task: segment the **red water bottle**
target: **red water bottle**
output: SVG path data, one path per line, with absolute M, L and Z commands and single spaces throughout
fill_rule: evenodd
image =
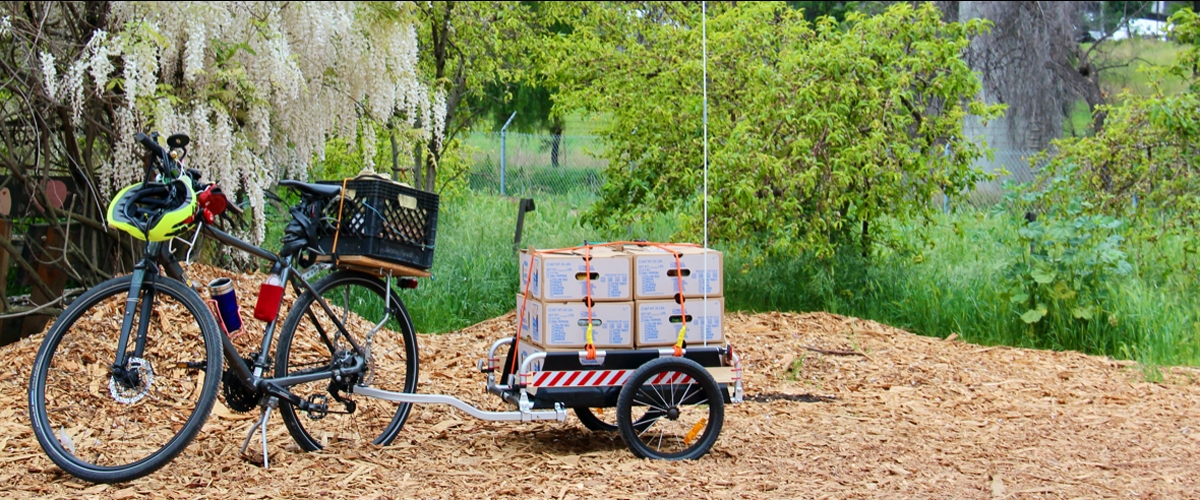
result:
M 259 320 L 266 322 L 272 321 L 276 319 L 280 307 L 284 289 L 282 280 L 279 274 L 279 266 L 275 265 L 272 269 L 270 274 L 265 282 L 261 286 L 254 313 L 254 317 Z

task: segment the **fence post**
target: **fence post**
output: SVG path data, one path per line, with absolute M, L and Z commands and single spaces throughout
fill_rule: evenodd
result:
M 948 195 L 945 190 L 945 188 L 943 185 L 943 212 L 944 214 L 948 213 Z M 944 148 L 944 157 L 949 158 L 950 154 L 950 145 L 948 141 Z
M 503 197 L 506 193 L 505 185 L 506 169 L 506 129 L 515 117 L 516 113 L 515 110 L 507 121 L 506 121 L 501 130 L 501 141 L 500 164 L 500 193 Z

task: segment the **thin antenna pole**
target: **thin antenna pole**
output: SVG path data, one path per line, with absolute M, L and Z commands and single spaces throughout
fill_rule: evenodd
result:
M 709 336 L 708 327 L 709 323 L 708 308 L 708 285 L 709 281 L 708 264 L 708 135 L 707 71 L 707 44 L 706 21 L 706 2 L 702 2 L 702 65 L 703 79 L 702 83 L 703 107 L 703 200 L 704 222 L 703 243 L 705 251 L 703 253 L 703 273 L 701 281 L 701 287 L 703 295 L 703 344 L 707 346 Z

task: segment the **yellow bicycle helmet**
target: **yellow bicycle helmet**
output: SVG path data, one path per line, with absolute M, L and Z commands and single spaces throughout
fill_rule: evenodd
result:
M 177 179 L 166 184 L 156 182 L 147 184 L 139 183 L 129 186 L 118 192 L 108 207 L 106 218 L 109 226 L 126 232 L 142 241 L 166 241 L 181 233 L 192 220 L 197 204 L 196 196 L 190 183 L 183 179 Z

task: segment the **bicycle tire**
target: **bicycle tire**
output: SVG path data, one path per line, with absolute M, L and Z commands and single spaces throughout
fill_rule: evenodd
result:
M 350 411 L 349 405 L 338 401 L 330 389 L 340 384 L 327 379 L 291 387 L 292 392 L 311 401 L 323 398 L 332 412 L 315 420 L 312 411 L 303 416 L 291 403 L 280 402 L 280 413 L 294 441 L 305 451 L 318 451 L 336 442 L 352 447 L 368 443 L 381 446 L 390 444 L 403 427 L 411 410 L 411 404 L 357 396 L 344 390 L 346 386 L 364 384 L 387 391 L 415 393 L 418 376 L 418 355 L 415 333 L 409 314 L 394 289 L 391 293 L 391 316 L 384 328 L 379 329 L 370 343 L 370 364 L 367 373 L 358 379 L 341 382 L 340 396 L 354 403 L 354 408 L 350 414 L 338 414 L 331 410 Z M 316 325 L 321 325 L 328 337 L 337 331 L 311 292 L 305 291 L 294 303 L 285 321 L 276 351 L 275 376 L 282 377 L 300 371 L 328 366 L 335 359 L 336 351 L 350 351 L 348 343 L 340 344 L 331 338 L 332 349 L 322 341 Z M 313 290 L 325 298 L 331 308 L 341 313 L 348 331 L 359 336 L 354 339 L 366 348 L 366 333 L 380 320 L 364 318 L 363 314 L 382 313 L 388 284 L 372 275 L 354 271 L 337 271 L 326 276 L 313 285 Z M 342 291 L 341 296 L 330 300 L 330 292 Z
M 706 454 L 715 442 L 723 425 L 724 399 L 722 391 L 709 372 L 695 361 L 686 358 L 664 357 L 645 363 L 630 376 L 618 396 L 617 409 L 617 426 L 624 441 L 636 457 L 664 460 L 694 460 Z M 635 408 L 645 412 L 635 416 Z
M 50 459 L 66 472 L 87 481 L 101 483 L 123 482 L 142 477 L 163 467 L 182 452 L 202 428 L 216 399 L 223 364 L 219 328 L 199 294 L 179 281 L 161 275 L 153 280 L 154 302 L 137 386 L 122 384 L 108 372 L 115 356 L 120 325 L 132 278 L 128 275 L 107 280 L 84 293 L 60 315 L 42 342 L 32 368 L 29 392 L 30 421 L 37 440 Z M 195 321 L 167 321 L 166 313 L 181 306 Z M 164 441 L 143 449 L 127 444 L 131 436 Z M 129 341 L 129 352 L 133 351 L 138 321 L 134 322 Z M 189 413 L 185 419 L 164 414 L 177 408 Z M 181 362 L 191 363 L 190 367 L 179 368 Z M 137 299 L 139 310 L 145 294 Z M 148 280 L 142 290 L 151 287 Z

